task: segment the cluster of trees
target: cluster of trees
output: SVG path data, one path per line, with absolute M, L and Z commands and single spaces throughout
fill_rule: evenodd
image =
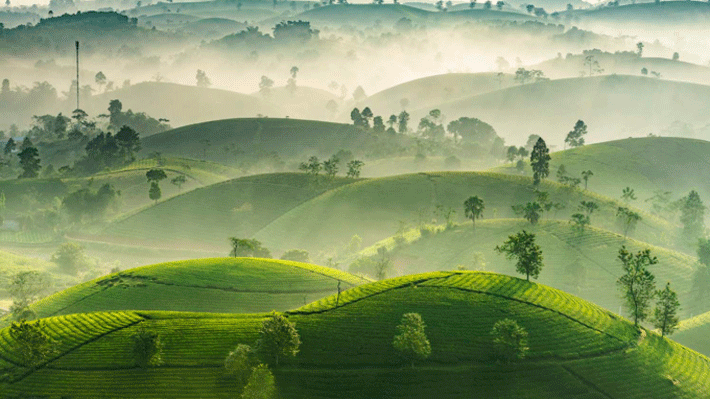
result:
M 306 162 L 302 162 L 298 169 L 312 176 L 317 180 L 321 171 L 324 172 L 328 179 L 331 180 L 337 175 L 340 169 L 341 155 L 339 155 L 346 153 L 342 151 L 321 162 L 317 156 L 311 156 Z M 356 179 L 360 177 L 362 167 L 364 166 L 364 162 L 356 159 L 352 159 L 347 162 L 346 166 L 347 168 L 346 177 L 353 179 Z M 348 158 L 352 158 L 352 154 L 349 154 Z
M 236 381 L 241 390 L 241 399 L 269 399 L 274 397 L 276 392 L 274 377 L 268 366 L 278 367 L 280 359 L 294 357 L 298 354 L 301 341 L 295 325 L 282 315 L 274 312 L 271 316 L 262 322 L 258 338 L 254 345 L 240 344 L 232 351 L 228 355 L 225 360 L 225 369 Z
M 233 257 L 248 257 L 271 258 L 271 252 L 263 246 L 261 242 L 255 239 L 246 239 L 234 237 L 230 237 L 229 241 L 231 245 L 231 250 L 229 255 Z

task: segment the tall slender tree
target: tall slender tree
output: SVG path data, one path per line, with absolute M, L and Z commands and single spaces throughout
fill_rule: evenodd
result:
M 464 203 L 464 211 L 467 218 L 471 219 L 473 224 L 473 228 L 475 229 L 475 220 L 481 218 L 485 207 L 483 200 L 476 196 L 472 196 L 467 199 Z
M 551 158 L 549 154 L 549 150 L 546 145 L 545 141 L 541 138 L 539 138 L 530 154 L 530 160 L 533 172 L 533 181 L 534 185 L 538 185 L 542 179 L 546 178 L 549 174 L 549 162 Z
M 658 297 L 657 305 L 654 314 L 654 326 L 661 331 L 661 336 L 670 335 L 677 329 L 679 323 L 679 318 L 677 317 L 677 313 L 680 308 L 680 304 L 677 298 L 677 294 L 670 288 L 670 282 L 667 282 L 664 290 L 659 290 L 656 294 Z
M 650 249 L 640 251 L 634 255 L 623 246 L 619 251 L 618 259 L 622 262 L 624 274 L 618 279 L 617 283 L 622 292 L 626 307 L 631 314 L 634 320 L 634 324 L 638 326 L 640 322 L 645 320 L 648 316 L 651 299 L 655 296 L 655 278 L 648 268 L 650 266 L 658 263 L 656 256 L 651 256 Z

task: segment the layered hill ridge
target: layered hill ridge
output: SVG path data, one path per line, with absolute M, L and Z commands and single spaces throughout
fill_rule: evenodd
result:
M 287 310 L 338 291 L 339 282 L 346 289 L 369 281 L 335 269 L 291 261 L 251 258 L 210 258 L 165 263 L 135 268 L 115 273 L 78 285 L 45 298 L 33 304 L 30 309 L 39 317 L 102 311 L 151 310 L 232 313 L 266 312 L 272 310 Z
M 461 395 L 506 398 L 538 398 L 573 399 L 624 398 L 637 399 L 705 398 L 710 387 L 710 359 L 653 333 L 634 328 L 629 322 L 593 304 L 554 289 L 508 276 L 476 272 L 440 272 L 398 278 L 364 285 L 286 313 L 298 330 L 303 344 L 297 357 L 274 369 L 279 393 L 284 397 L 333 398 L 436 397 L 460 399 Z M 239 343 L 253 344 L 265 315 L 229 315 L 167 312 L 103 312 L 44 318 L 45 331 L 60 342 L 57 354 L 33 371 L 23 367 L 6 328 L 0 332 L 0 362 L 6 370 L 14 370 L 15 377 L 2 386 L 7 394 L 113 398 L 124 397 L 220 398 L 237 395 L 236 383 L 223 372 L 224 356 Z M 427 325 L 426 332 L 432 346 L 432 358 L 408 368 L 392 347 L 392 338 L 403 312 L 419 312 Z M 502 318 L 513 318 L 528 331 L 530 352 L 526 358 L 508 365 L 492 362 L 491 329 L 494 323 Z M 131 335 L 140 328 L 159 333 L 164 344 L 163 365 L 145 370 L 133 367 Z

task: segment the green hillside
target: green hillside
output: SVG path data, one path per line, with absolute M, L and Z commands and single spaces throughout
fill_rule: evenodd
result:
M 355 105 L 361 109 L 367 106 L 371 108 L 375 114 L 387 116 L 391 114 L 398 114 L 402 109 L 401 101 L 405 99 L 407 103 L 405 109 L 432 109 L 444 102 L 451 101 L 501 89 L 513 85 L 513 76 L 506 74 L 499 81 L 496 73 L 449 73 L 421 78 L 406 82 L 373 94 L 361 102 Z M 342 120 L 349 120 L 350 109 L 344 109 L 342 113 Z
M 228 237 L 249 237 L 280 216 L 293 208 L 333 187 L 351 183 L 351 179 L 340 178 L 334 180 L 328 185 L 314 185 L 312 178 L 304 174 L 288 173 L 251 176 L 235 179 L 190 191 L 165 201 L 122 219 L 118 220 L 107 226 L 97 239 L 143 245 L 166 246 L 172 248 L 203 248 L 227 253 L 229 249 Z
M 325 120 L 332 119 L 332 113 L 326 107 L 329 101 L 335 101 L 339 106 L 341 101 L 338 97 L 328 91 L 311 87 L 297 85 L 292 88 L 285 86 L 270 89 L 267 95 L 257 92 L 251 95 L 280 108 L 282 115 L 292 118 L 315 120 Z
M 535 198 L 531 178 L 484 172 L 445 172 L 412 174 L 365 180 L 329 191 L 291 210 L 258 232 L 255 236 L 271 249 L 303 248 L 311 251 L 322 250 L 341 251 L 356 234 L 360 236 L 366 246 L 392 235 L 404 226 L 426 223 L 437 217 L 435 213 L 438 206 L 448 207 L 456 211 L 455 220 L 464 220 L 463 202 L 471 196 L 476 195 L 483 199 L 485 205 L 484 218 L 506 218 L 515 217 L 511 205 L 525 204 Z M 601 206 L 593 219 L 596 226 L 616 230 L 615 213 L 619 204 L 589 191 L 573 190 L 552 181 L 543 181 L 539 189 L 548 192 L 554 201 L 566 204 L 567 208 L 558 212 L 556 218 L 567 219 L 582 200 L 593 200 Z M 637 238 L 656 244 L 673 242 L 674 228 L 666 223 L 645 214 L 637 229 Z
M 384 4 L 380 5 L 372 4 L 338 4 L 313 8 L 297 15 L 298 18 L 309 21 L 317 25 L 339 25 L 356 23 L 359 24 L 371 24 L 377 21 L 387 24 L 392 24 L 404 17 L 414 21 L 419 21 L 427 18 L 434 13 L 417 8 L 401 4 Z
M 692 190 L 696 190 L 704 201 L 710 200 L 710 191 L 705 183 L 710 179 L 710 160 L 706 157 L 710 150 L 710 142 L 701 140 L 664 137 L 645 137 L 604 142 L 553 153 L 550 168 L 555 172 L 560 165 L 564 165 L 569 175 L 579 177 L 582 171 L 592 170 L 594 174 L 589 180 L 588 189 L 615 198 L 620 198 L 623 189 L 628 186 L 634 189 L 638 198 L 633 204 L 647 209 L 651 204 L 643 201 L 655 195 L 658 190 L 670 191 L 674 200 L 686 195 Z M 513 165 L 507 165 L 493 169 L 496 171 L 513 174 L 519 174 Z
M 666 26 L 672 26 L 676 29 L 681 26 L 686 25 L 704 26 L 710 16 L 710 11 L 706 6 L 706 2 L 696 1 L 665 1 L 657 3 L 650 3 L 628 4 L 618 7 L 603 7 L 575 13 L 585 22 L 593 22 L 597 24 L 617 24 L 623 22 L 626 27 L 639 27 L 643 25 L 658 28 Z
M 31 309 L 40 317 L 101 311 L 136 310 L 155 310 L 230 313 L 248 313 L 290 309 L 337 292 L 338 281 L 342 281 L 342 290 L 368 281 L 331 268 L 296 262 L 253 258 L 211 258 L 165 263 L 135 268 L 108 275 L 76 286 L 47 297 L 33 304 Z
M 647 77 L 619 75 L 608 75 L 589 78 L 572 78 L 530 83 L 441 104 L 436 107 L 451 120 L 463 116 L 476 117 L 492 125 L 500 136 L 506 139 L 506 143 L 522 145 L 530 134 L 537 134 L 544 137 L 550 147 L 562 148 L 564 139 L 577 120 L 584 120 L 589 127 L 587 142 L 598 142 L 631 137 L 644 137 L 652 133 L 657 134 L 676 121 L 703 126 L 709 122 L 708 107 L 704 99 L 710 97 L 710 86 L 664 80 Z M 411 111 L 413 120 L 417 120 L 431 109 L 427 108 Z
M 344 292 L 337 304 L 335 295 L 289 313 L 289 319 L 296 323 L 302 342 L 297 359 L 284 361 L 274 372 L 281 397 L 288 398 L 456 398 L 467 397 L 585 399 L 617 398 L 640 399 L 705 398 L 710 387 L 710 359 L 648 331 L 639 332 L 629 323 L 593 304 L 557 290 L 515 278 L 487 273 L 451 272 L 410 276 L 361 286 Z M 3 385 L 6 395 L 65 396 L 76 398 L 226 398 L 238 395 L 234 380 L 224 375 L 224 356 L 239 343 L 253 343 L 264 315 L 230 315 L 133 311 L 71 315 L 44 319 L 46 332 L 60 343 L 53 359 L 34 370 L 23 368 L 7 329 L 0 331 L 1 365 L 16 377 Z M 419 312 L 427 325 L 426 332 L 432 346 L 432 357 L 411 369 L 395 352 L 391 344 L 397 323 L 405 312 Z M 524 360 L 505 365 L 491 361 L 492 349 L 490 331 L 495 322 L 504 318 L 514 319 L 528 331 L 530 352 Z M 162 366 L 143 370 L 133 367 L 131 334 L 140 328 L 158 332 L 164 345 Z
M 117 99 L 121 101 L 124 111 L 131 109 L 135 112 L 144 112 L 155 118 L 167 118 L 171 126 L 180 126 L 226 118 L 243 117 L 254 117 L 260 114 L 274 116 L 281 116 L 280 111 L 272 105 L 252 96 L 231 91 L 161 82 L 142 82 L 128 87 L 95 96 L 87 106 L 86 112 L 92 115 L 105 114 L 110 100 Z M 171 99 L 168 105 L 164 99 Z
M 673 335 L 673 339 L 678 342 L 707 356 L 710 354 L 710 342 L 708 339 L 708 334 L 710 334 L 710 312 L 706 312 L 681 321 L 677 332 Z
M 377 256 L 377 248 L 384 246 L 388 248 L 388 257 L 394 262 L 391 276 L 454 269 L 459 266 L 472 270 L 483 270 L 517 276 L 514 263 L 494 251 L 495 246 L 502 244 L 509 236 L 523 230 L 536 233 L 536 241 L 543 251 L 544 265 L 539 282 L 571 293 L 615 312 L 620 312 L 622 303 L 616 281 L 622 274 L 621 265 L 617 258 L 619 250 L 623 244 L 631 251 L 635 252 L 649 248 L 660 262 L 650 268 L 657 280 L 659 287 L 667 281 L 671 282 L 682 304 L 684 314 L 706 310 L 692 306 L 690 293 L 693 282 L 693 275 L 697 267 L 696 258 L 629 238 L 625 240 L 622 235 L 593 227 L 587 228 L 583 235 L 578 234 L 567 221 L 545 220 L 533 227 L 525 220 L 515 219 L 501 220 L 477 220 L 475 232 L 470 222 L 447 229 L 422 235 L 418 229 L 403 234 L 406 241 L 398 245 L 395 238 L 391 237 L 361 251 L 357 256 Z
M 145 138 L 142 142 L 143 153 L 147 154 L 156 151 L 169 155 L 189 158 L 204 159 L 233 164 L 247 160 L 266 158 L 270 159 L 276 156 L 278 160 L 295 159 L 301 161 L 312 155 L 329 157 L 340 149 L 359 148 L 363 140 L 367 139 L 367 134 L 359 131 L 351 125 L 305 120 L 269 118 L 248 118 L 246 119 L 230 119 L 214 121 L 181 127 Z

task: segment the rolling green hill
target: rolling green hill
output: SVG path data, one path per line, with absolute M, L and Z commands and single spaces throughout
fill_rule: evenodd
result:
M 186 126 L 168 131 L 145 138 L 142 142 L 143 152 L 147 154 L 156 151 L 169 155 L 189 158 L 204 159 L 234 164 L 248 157 L 269 158 L 275 154 L 279 159 L 304 161 L 309 155 L 315 155 L 329 157 L 340 149 L 359 148 L 362 141 L 367 139 L 367 134 L 357 130 L 351 125 L 305 120 L 269 118 L 247 118 L 220 120 Z
M 676 121 L 704 126 L 710 121 L 708 114 L 710 108 L 704 101 L 710 94 L 710 86 L 625 75 L 608 75 L 589 78 L 574 78 L 530 83 L 441 104 L 437 108 L 451 120 L 463 116 L 476 117 L 492 125 L 508 144 L 524 144 L 529 134 L 537 134 L 544 137 L 549 146 L 562 147 L 564 139 L 577 120 L 584 120 L 589 127 L 587 142 L 598 142 L 631 137 L 644 137 L 651 133 L 657 134 Z M 412 119 L 416 120 L 429 111 L 430 108 L 412 111 Z
M 131 109 L 135 112 L 144 112 L 154 118 L 167 118 L 172 126 L 180 126 L 226 118 L 245 117 L 254 117 L 259 114 L 276 116 L 280 116 L 280 110 L 272 105 L 252 96 L 231 91 L 159 82 L 142 82 L 117 90 L 92 97 L 91 103 L 87 105 L 86 112 L 92 115 L 105 114 L 110 100 L 117 99 L 121 101 L 124 111 Z M 169 106 L 163 99 L 170 99 Z
M 533 199 L 534 193 L 530 178 L 483 172 L 444 172 L 412 174 L 365 180 L 329 191 L 289 211 L 258 232 L 255 237 L 273 249 L 303 248 L 313 252 L 318 250 L 339 251 L 357 234 L 366 246 L 393 234 L 404 226 L 430 222 L 434 217 L 437 206 L 449 207 L 456 212 L 455 220 L 464 220 L 463 203 L 469 196 L 478 195 L 485 202 L 484 218 L 504 218 L 515 217 L 511 205 L 524 204 Z M 558 212 L 557 218 L 567 219 L 582 200 L 593 200 L 601 206 L 594 219 L 595 225 L 615 230 L 615 213 L 619 204 L 589 191 L 571 190 L 552 181 L 543 181 L 539 189 L 548 192 L 555 201 L 567 204 L 567 209 Z M 645 214 L 637 233 L 638 238 L 656 244 L 666 244 L 673 241 L 674 228 L 668 224 Z
M 708 356 L 710 353 L 710 343 L 708 339 L 708 335 L 710 332 L 710 312 L 706 312 L 688 319 L 682 320 L 676 333 L 672 336 L 674 340 L 690 348 Z
M 317 120 L 323 120 L 330 119 L 332 114 L 326 107 L 329 101 L 335 101 L 339 106 L 341 102 L 339 98 L 333 94 L 325 90 L 306 86 L 296 86 L 292 88 L 287 86 L 277 87 L 270 89 L 268 94 L 256 92 L 251 95 L 280 108 L 283 115 L 291 118 Z
M 618 7 L 602 7 L 575 13 L 584 23 L 607 24 L 618 27 L 618 23 L 623 22 L 625 27 L 637 27 L 644 26 L 650 29 L 672 26 L 676 29 L 681 26 L 694 26 L 700 29 L 710 18 L 710 13 L 705 2 L 697 1 L 665 1 L 657 3 L 650 3 L 628 4 Z
M 403 18 L 408 18 L 413 21 L 419 21 L 427 18 L 434 13 L 417 8 L 401 4 L 384 4 L 380 5 L 372 4 L 338 4 L 313 8 L 297 15 L 298 18 L 309 21 L 317 26 L 324 25 L 363 24 L 371 24 L 377 21 L 387 24 L 392 24 Z
M 211 258 L 165 263 L 135 268 L 115 273 L 81 284 L 40 300 L 32 305 L 32 310 L 40 317 L 103 311 L 136 310 L 152 310 L 233 313 L 267 312 L 273 310 L 287 310 L 337 292 L 338 281 L 343 281 L 342 289 L 350 288 L 367 281 L 336 269 L 296 262 L 253 258 Z
M 696 190 L 704 201 L 710 200 L 710 191 L 705 183 L 710 179 L 710 160 L 706 157 L 710 150 L 710 142 L 701 140 L 664 137 L 645 137 L 604 142 L 553 153 L 550 165 L 551 171 L 556 171 L 560 165 L 564 165 L 569 175 L 579 177 L 582 171 L 591 170 L 594 174 L 589 180 L 588 189 L 611 197 L 620 198 L 623 189 L 628 186 L 634 189 L 639 199 L 632 204 L 647 209 L 651 204 L 643 201 L 653 196 L 656 191 L 670 191 L 674 200 L 686 195 L 692 190 Z M 496 171 L 513 174 L 519 174 L 511 164 L 493 169 Z
M 593 304 L 557 290 L 515 278 L 487 273 L 442 272 L 404 277 L 365 285 L 344 292 L 337 302 L 335 295 L 288 313 L 299 332 L 302 343 L 296 360 L 284 360 L 274 373 L 281 398 L 432 398 L 456 398 L 467 397 L 585 399 L 619 398 L 638 399 L 706 398 L 710 385 L 710 359 L 648 331 L 639 332 L 629 323 Z M 0 331 L 1 366 L 11 373 L 11 380 L 3 385 L 5 395 L 70 396 L 75 399 L 132 397 L 211 398 L 235 397 L 238 393 L 235 381 L 224 374 L 224 356 L 239 343 L 253 343 L 264 315 L 229 315 L 167 312 L 132 312 L 128 311 L 70 315 L 44 319 L 45 329 L 60 345 L 51 360 L 33 370 L 23 367 L 7 329 Z M 427 325 L 426 332 L 432 347 L 431 358 L 410 369 L 392 348 L 392 337 L 403 313 L 419 312 Z M 492 362 L 491 327 L 500 319 L 513 318 L 528 331 L 530 352 L 526 358 L 508 365 Z M 146 370 L 133 367 L 131 334 L 141 328 L 161 334 L 164 365 Z
M 399 114 L 402 109 L 401 100 L 406 99 L 406 109 L 432 109 L 442 103 L 501 89 L 513 85 L 513 75 L 504 75 L 502 80 L 498 80 L 496 73 L 450 73 L 448 74 L 436 75 L 417 79 L 400 84 L 371 95 L 361 102 L 355 105 L 361 110 L 367 106 L 377 115 L 382 115 L 386 119 L 391 114 Z M 349 120 L 351 108 L 343 111 L 341 119 Z
M 388 248 L 388 256 L 393 262 L 392 275 L 399 275 L 453 269 L 459 266 L 473 270 L 484 270 L 517 276 L 514 263 L 494 251 L 495 246 L 502 244 L 509 236 L 523 230 L 535 233 L 537 242 L 543 251 L 544 265 L 539 282 L 574 294 L 615 312 L 621 312 L 622 301 L 616 282 L 622 273 L 621 265 L 617 258 L 619 250 L 623 244 L 631 251 L 635 252 L 649 248 L 660 262 L 650 268 L 660 288 L 669 280 L 683 305 L 683 314 L 708 310 L 698 308 L 691 303 L 690 293 L 697 264 L 694 257 L 629 238 L 625 240 L 621 235 L 593 227 L 587 228 L 583 234 L 578 234 L 567 221 L 545 220 L 533 227 L 526 221 L 517 219 L 477 220 L 475 232 L 469 223 L 422 235 L 417 228 L 402 235 L 406 241 L 398 245 L 395 237 L 391 237 L 361 251 L 358 256 L 375 257 L 380 246 Z
M 227 242 L 228 236 L 248 237 L 291 209 L 324 192 L 330 187 L 351 183 L 353 180 L 343 178 L 335 179 L 330 186 L 316 186 L 310 177 L 304 174 L 283 173 L 252 176 L 236 179 L 190 191 L 110 224 L 96 239 L 103 239 L 110 242 L 121 242 L 142 245 L 176 248 L 202 248 L 227 253 L 230 248 Z

